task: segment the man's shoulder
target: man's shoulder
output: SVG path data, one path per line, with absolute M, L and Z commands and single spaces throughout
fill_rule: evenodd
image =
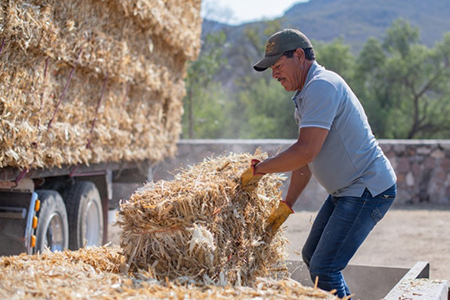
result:
M 306 88 L 307 92 L 318 93 L 328 93 L 337 91 L 339 86 L 339 79 L 338 81 L 333 72 L 326 70 L 315 72 L 310 81 L 306 84 Z
M 345 80 L 336 73 L 323 67 L 319 65 L 320 66 L 316 67 L 310 78 L 310 80 L 306 83 L 305 88 L 308 92 L 317 93 L 315 92 L 324 93 L 333 93 L 340 92 L 346 85 Z
M 312 75 L 311 81 L 322 81 L 333 82 L 340 81 L 343 79 L 337 73 L 331 70 L 329 70 L 322 66 L 317 64 Z
M 305 83 L 304 88 L 293 96 L 293 99 L 314 98 L 325 95 L 329 96 L 333 94 L 338 94 L 343 81 L 335 72 L 328 70 L 324 67 L 320 65 L 315 61 L 310 68 L 308 76 Z

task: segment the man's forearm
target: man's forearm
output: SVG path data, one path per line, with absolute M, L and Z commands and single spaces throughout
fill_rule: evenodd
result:
M 301 147 L 297 142 L 288 148 L 284 151 L 273 157 L 268 158 L 256 166 L 256 172 L 267 173 L 281 173 L 294 171 L 302 168 L 310 162 L 309 156 L 306 155 L 307 147 Z
M 293 171 L 292 173 L 288 190 L 285 200 L 286 203 L 293 207 L 296 201 L 307 185 L 310 180 L 311 176 L 312 176 L 308 166 L 306 164 L 306 166 L 300 169 Z
M 305 167 L 308 163 L 312 162 L 319 152 L 323 144 L 328 133 L 328 130 L 322 128 L 310 127 L 305 128 L 301 128 L 297 142 L 290 146 L 289 148 L 275 156 L 267 159 L 255 166 L 256 173 L 277 173 L 294 171 Z

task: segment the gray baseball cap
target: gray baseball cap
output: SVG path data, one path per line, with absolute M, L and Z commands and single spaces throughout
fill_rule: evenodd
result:
M 271 36 L 266 44 L 265 54 L 264 58 L 259 61 L 253 66 L 256 71 L 260 72 L 265 70 L 277 62 L 280 57 L 282 56 L 285 51 L 294 50 L 298 48 L 313 48 L 313 47 L 309 39 L 303 33 L 298 30 L 294 29 L 284 29 L 284 30 L 277 32 Z

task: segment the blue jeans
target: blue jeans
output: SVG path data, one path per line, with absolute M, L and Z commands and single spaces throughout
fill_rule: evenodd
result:
M 377 196 L 373 197 L 370 192 L 366 189 L 361 197 L 335 197 L 330 195 L 324 203 L 317 216 L 302 251 L 303 260 L 309 269 L 310 275 L 313 282 L 318 278 L 318 287 L 326 291 L 337 290 L 336 294 L 341 298 L 350 295 L 350 291 L 341 272 L 345 267 L 374 227 L 384 216 L 392 204 L 396 196 L 396 186 L 395 183 L 392 187 Z

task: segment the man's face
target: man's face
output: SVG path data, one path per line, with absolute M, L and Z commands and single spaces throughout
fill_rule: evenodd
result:
M 284 87 L 286 91 L 295 91 L 299 89 L 301 84 L 300 79 L 301 81 L 301 76 L 303 67 L 300 63 L 301 57 L 295 52 L 292 58 L 285 57 L 287 56 L 282 56 L 275 64 L 271 66 L 272 72 L 272 77 L 278 80 L 283 87 Z

